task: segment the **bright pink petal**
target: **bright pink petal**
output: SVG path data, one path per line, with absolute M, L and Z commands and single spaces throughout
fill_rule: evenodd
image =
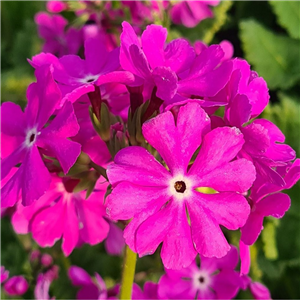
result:
M 20 168 L 22 168 L 23 172 L 22 185 L 22 205 L 26 206 L 30 205 L 33 201 L 39 199 L 47 190 L 49 186 L 51 181 L 51 177 L 48 170 L 45 165 L 42 159 L 37 147 L 34 145 L 28 153 L 22 164 Z
M 77 266 L 71 266 L 68 271 L 68 275 L 71 280 L 72 284 L 76 286 L 81 286 L 86 285 L 93 284 L 93 282 L 89 274 L 83 269 Z
M 139 76 L 144 79 L 148 79 L 148 81 L 151 77 L 151 75 L 149 65 L 146 57 L 143 51 L 136 45 L 131 45 L 129 48 L 129 53 L 134 65 L 134 71 L 133 73 L 138 76 Z
M 195 299 L 196 294 L 197 290 L 193 289 L 192 282 L 189 280 L 183 280 L 179 277 L 176 281 L 165 274 L 160 279 L 158 285 L 158 292 L 159 298 L 157 299 Z
M 64 218 L 64 225 L 62 239 L 62 250 L 65 256 L 69 256 L 75 247 L 78 241 L 79 235 L 79 223 L 77 215 L 75 210 L 74 203 L 73 205 L 71 198 L 67 203 Z
M 201 172 L 197 177 L 193 175 L 193 179 L 198 187 L 209 187 L 214 189 L 219 192 L 228 191 L 232 191 L 242 193 L 247 191 L 252 185 L 256 177 L 256 173 L 254 165 L 249 161 L 245 159 L 239 159 L 226 164 L 218 168 L 217 168 L 205 175 L 201 175 Z
M 220 271 L 214 278 L 213 286 L 212 287 L 215 291 L 217 295 L 217 299 L 232 299 L 237 295 L 240 285 L 240 278 L 239 273 L 233 270 L 225 269 Z
M 54 112 L 56 108 L 59 104 L 61 100 L 61 93 L 57 84 L 54 80 L 53 75 L 53 66 L 42 66 L 36 69 L 35 74 L 37 79 L 36 90 L 39 100 L 39 108 L 37 118 L 37 123 L 40 129 L 47 123 L 50 117 Z M 32 99 L 28 99 L 29 101 Z
M 143 49 L 144 52 L 152 69 L 154 69 L 159 66 L 163 66 L 164 64 L 164 47 L 167 37 L 167 29 L 159 25 L 155 25 L 154 24 L 147 26 L 141 37 L 141 41 Z
M 65 55 L 59 59 L 59 61 L 63 66 L 66 72 L 66 76 L 70 77 L 69 81 L 72 77 L 75 78 L 84 78 L 89 73 L 87 69 L 86 62 L 78 56 L 76 55 Z M 59 82 L 67 84 L 67 81 L 63 82 Z
M 147 208 L 151 202 L 157 199 L 160 199 L 161 206 L 169 200 L 167 195 L 168 191 L 166 188 L 152 187 L 147 187 L 135 185 L 128 182 L 121 182 L 113 189 L 112 193 L 108 196 L 106 200 L 107 206 L 107 214 L 114 220 L 127 220 L 133 217 L 134 215 L 139 213 Z
M 64 230 L 65 215 L 65 211 L 66 207 L 61 198 L 55 205 L 47 207 L 39 212 L 32 220 L 30 225 L 33 238 L 41 247 L 52 247 L 55 243 L 57 241 L 61 238 Z
M 270 292 L 267 287 L 262 284 L 258 282 L 252 282 L 254 283 L 250 283 L 250 290 L 255 300 L 256 299 L 262 299 L 267 300 L 272 299 L 271 296 Z
M 188 267 L 192 262 L 195 258 L 197 254 L 194 247 L 191 236 L 191 229 L 188 223 L 185 205 L 179 205 L 177 209 L 174 213 L 175 217 L 174 224 L 169 231 L 164 239 L 161 253 L 161 257 L 165 268 L 172 269 L 180 269 Z
M 175 95 L 177 91 L 177 76 L 169 67 L 159 66 L 154 69 L 154 70 L 152 74 L 153 79 L 157 88 L 156 96 L 160 98 L 160 99 L 165 100 L 167 101 L 172 99 Z
M 103 205 L 103 196 L 104 196 L 102 192 L 95 192 L 90 198 L 86 200 L 82 200 L 77 204 L 79 220 L 81 225 L 80 232 L 80 236 L 83 241 L 91 245 L 97 244 L 103 241 L 107 237 L 109 229 L 109 225 L 107 221 L 103 218 L 105 214 L 105 209 Z
M 190 218 L 191 222 L 192 238 L 195 245 L 196 250 L 202 255 L 206 257 L 217 257 L 219 258 L 225 256 L 230 249 L 230 247 L 221 230 L 217 221 L 213 217 L 210 211 L 204 208 L 196 202 L 198 202 L 197 197 L 192 204 L 192 200 L 187 203 L 188 211 Z
M 251 261 L 250 258 L 250 248 L 249 246 L 244 244 L 242 240 L 241 239 L 239 243 L 240 249 L 240 254 L 241 264 L 240 271 L 241 275 L 246 275 L 249 273 Z
M 1 132 L 7 135 L 12 136 L 25 136 L 25 127 L 26 125 L 25 120 L 25 116 L 20 106 L 14 103 L 10 102 L 4 102 L 1 106 Z
M 184 39 L 180 38 L 181 39 L 176 39 L 170 42 L 166 47 L 164 55 L 165 57 L 165 61 L 164 65 L 171 68 L 174 72 L 178 74 L 188 69 L 191 65 L 194 60 L 195 56 L 195 52 L 192 46 Z
M 138 185 L 166 187 L 171 177 L 167 170 L 145 149 L 141 147 L 131 146 L 133 147 L 128 147 L 121 150 L 117 153 L 114 160 L 115 164 L 108 165 L 107 174 L 110 182 L 113 186 L 122 181 L 127 181 Z
M 11 170 L 14 167 L 22 161 L 28 152 L 28 149 L 23 146 L 24 145 L 19 145 L 19 147 L 7 157 L 1 160 L 1 180 L 5 178 Z
M 196 159 L 189 172 L 192 175 L 197 174 L 202 175 L 206 174 L 228 162 L 232 160 L 237 154 L 242 147 L 244 143 L 243 135 L 238 128 L 232 127 L 233 128 L 226 127 L 221 128 L 217 128 L 208 133 L 204 138 L 200 151 Z
M 244 244 L 248 245 L 252 245 L 257 239 L 260 233 L 263 228 L 263 220 L 264 216 L 258 213 L 253 212 L 255 213 L 250 213 L 246 223 L 245 224 L 241 229 L 241 239 Z
M 118 227 L 118 226 L 111 222 L 109 223 L 110 227 L 109 230 L 108 235 L 105 241 L 105 248 L 107 252 L 111 255 L 121 255 L 124 247 L 125 246 L 125 242 L 123 237 L 123 233 L 122 229 Z
M 159 211 L 155 213 L 144 221 L 139 227 L 136 233 L 136 248 L 139 255 L 141 257 L 145 255 L 153 254 L 158 246 L 165 238 L 174 222 L 177 208 L 177 206 L 171 203 L 166 206 Z
M 246 199 L 241 195 L 236 193 L 230 192 L 223 192 L 215 194 L 204 194 L 196 192 L 193 197 L 193 203 L 196 207 L 200 205 L 205 209 L 203 210 L 209 211 L 209 215 L 217 222 L 222 225 L 231 230 L 236 230 L 244 225 L 250 212 L 250 207 Z
M 286 194 L 280 193 L 277 193 L 270 195 L 261 200 L 256 204 L 256 208 L 258 212 L 265 216 L 272 216 L 276 218 L 282 218 L 287 210 L 289 209 L 291 204 L 291 200 L 289 196 Z

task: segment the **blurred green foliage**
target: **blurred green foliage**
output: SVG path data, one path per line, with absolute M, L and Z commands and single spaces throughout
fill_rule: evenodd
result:
M 300 1 L 225 1 L 213 8 L 216 18 L 203 21 L 196 28 L 188 29 L 181 26 L 170 26 L 169 35 L 172 39 L 181 35 L 193 41 L 204 38 L 207 43 L 217 43 L 225 39 L 233 43 L 236 56 L 245 57 L 252 65 L 253 69 L 265 78 L 270 89 L 271 101 L 262 116 L 274 122 L 286 136 L 286 143 L 290 144 L 297 152 L 297 158 L 300 154 L 300 48 L 299 44 L 300 32 Z M 265 231 L 251 250 L 252 263 L 251 276 L 267 285 L 274 299 L 300 299 L 300 187 L 299 183 L 287 192 L 292 200 L 292 207 L 281 220 L 267 218 L 264 223 Z M 1 72 L 2 78 L 1 95 L 2 101 L 14 101 L 24 106 L 26 102 L 26 88 L 34 79 L 33 70 L 26 60 L 41 51 L 42 42 L 38 37 L 35 23 L 33 19 L 36 12 L 45 10 L 45 1 L 1 1 Z M 60 268 L 59 280 L 53 282 L 50 292 L 58 299 L 71 299 L 75 297 L 76 290 L 72 288 L 66 272 L 71 263 L 85 268 L 91 275 L 97 272 L 103 277 L 109 286 L 120 280 L 122 258 L 107 255 L 102 244 L 93 247 L 85 245 L 76 250 L 67 258 L 63 257 L 59 243 L 53 247 L 40 250 L 51 254 Z M 33 280 L 32 271 L 28 262 L 29 249 L 38 247 L 29 236 L 15 236 L 8 217 L 4 217 L 1 223 L 1 264 L 9 270 L 11 275 L 24 274 L 29 281 Z M 140 285 L 147 280 L 157 281 L 163 272 L 158 249 L 153 256 L 144 257 L 138 260 L 136 280 Z M 237 298 L 244 299 L 251 297 L 250 292 L 240 292 Z M 29 299 L 34 296 L 31 288 L 24 297 Z M 232 240 L 237 240 L 237 236 L 233 233 Z M 165 24 L 171 23 L 164 20 Z

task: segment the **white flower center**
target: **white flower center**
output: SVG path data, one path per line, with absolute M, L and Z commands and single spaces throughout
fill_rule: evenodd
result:
M 177 175 L 170 180 L 169 185 L 169 191 L 171 195 L 175 197 L 175 199 L 181 200 L 190 196 L 191 195 L 192 187 L 192 182 L 187 178 L 182 175 Z
M 193 285 L 195 289 L 203 291 L 209 288 L 209 287 L 211 283 L 211 278 L 208 272 L 204 270 L 199 270 L 199 271 L 194 273 L 193 278 Z
M 28 130 L 26 135 L 25 142 L 26 147 L 31 147 L 35 142 L 38 135 L 40 135 L 40 133 L 39 131 L 38 133 L 36 128 L 32 128 Z
M 81 83 L 85 83 L 83 84 L 95 82 L 98 79 L 99 75 L 98 73 L 98 75 L 94 75 L 90 74 L 91 75 L 88 75 L 85 77 L 77 80 Z

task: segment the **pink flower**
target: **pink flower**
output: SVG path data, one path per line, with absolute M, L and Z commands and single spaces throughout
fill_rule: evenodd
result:
M 3 266 L 1 266 L 1 282 L 2 284 L 5 280 L 6 281 L 9 276 L 9 271 L 5 270 L 5 267 Z
M 41 38 L 45 40 L 45 44 L 43 46 L 43 51 L 51 53 L 59 57 L 63 55 L 70 54 L 75 54 L 77 53 L 82 42 L 81 32 L 76 29 L 71 27 L 65 32 L 65 28 L 67 24 L 67 20 L 60 15 L 51 15 L 45 12 L 40 12 L 35 15 L 35 21 L 38 27 L 38 33 Z
M 166 274 L 161 277 L 158 286 L 158 294 L 160 299 L 231 299 L 236 296 L 240 286 L 240 278 L 238 272 L 234 270 L 238 262 L 238 253 L 235 247 L 231 246 L 230 251 L 221 259 L 200 257 L 200 269 L 194 261 L 188 268 L 182 269 L 178 271 L 174 271 L 166 269 Z
M 62 251 L 67 257 L 81 241 L 93 245 L 99 243 L 105 239 L 108 233 L 109 227 L 107 221 L 103 218 L 105 214 L 105 209 L 103 205 L 103 200 L 107 185 L 97 184 L 96 189 L 86 201 L 84 192 L 73 193 L 73 190 L 78 181 L 65 178 L 62 181 L 59 177 L 53 176 L 50 190 L 35 203 L 28 207 L 19 206 L 12 219 L 12 223 L 16 232 L 20 234 L 31 232 L 34 240 L 42 247 L 52 247 L 56 241 L 62 238 Z
M 141 256 L 154 253 L 159 244 L 163 242 L 161 257 L 166 268 L 173 269 L 178 269 L 189 266 L 198 253 L 207 257 L 223 257 L 231 249 L 218 225 L 222 225 L 231 230 L 235 230 L 243 226 L 249 214 L 250 209 L 246 199 L 240 194 L 247 191 L 251 186 L 255 178 L 255 171 L 252 163 L 244 159 L 233 160 L 244 144 L 243 136 L 237 128 L 220 128 L 210 131 L 210 119 L 197 103 L 189 103 L 180 107 L 176 121 L 170 110 L 145 123 L 142 128 L 143 134 L 148 143 L 158 151 L 168 168 L 166 169 L 144 148 L 132 146 L 119 151 L 115 157 L 114 163 L 108 166 L 107 174 L 113 189 L 107 200 L 107 212 L 112 219 L 127 220 L 133 218 L 124 231 L 125 240 L 131 249 Z M 209 187 L 219 192 L 215 194 L 206 194 L 196 190 L 201 187 Z M 191 167 L 189 165 L 191 158 L 201 144 L 200 151 Z M 190 222 L 190 226 L 186 215 L 188 211 Z
M 251 207 L 251 211 L 246 223 L 241 229 L 241 240 L 247 245 L 252 245 L 257 239 L 263 227 L 263 221 L 265 216 L 272 216 L 276 218 L 282 218 L 287 210 L 290 208 L 291 202 L 290 197 L 286 194 L 279 192 L 285 189 L 289 189 L 300 179 L 300 159 L 296 159 L 294 163 L 287 167 L 282 167 L 278 170 L 281 174 L 285 182 L 285 186 L 281 187 L 264 181 L 260 176 L 258 176 L 251 190 L 250 196 L 248 198 Z
M 23 276 L 13 276 L 6 281 L 3 287 L 6 294 L 7 294 L 10 296 L 18 296 L 23 295 L 27 291 L 29 286 L 27 281 L 26 280 Z
M 50 298 L 49 291 L 50 286 L 53 280 L 57 279 L 58 277 L 58 273 L 59 269 L 58 266 L 54 265 L 49 270 L 44 273 L 42 273 L 38 274 L 36 285 L 34 291 L 34 295 L 36 300 L 46 300 L 50 299 L 52 300 L 56 298 L 54 297 Z
M 172 21 L 176 24 L 182 24 L 186 27 L 195 27 L 198 23 L 207 18 L 212 18 L 213 14 L 208 5 L 215 6 L 219 4 L 219 0 L 213 1 L 180 1 L 172 7 L 170 12 Z
M 57 1 L 57 0 L 55 1 L 47 1 L 47 2 L 46 6 L 48 11 L 52 13 L 59 13 L 63 11 L 67 8 L 67 6 L 66 2 L 62 1 Z
M 35 200 L 41 197 L 49 187 L 51 177 L 41 157 L 41 153 L 51 157 L 57 158 L 64 172 L 67 173 L 76 160 L 80 153 L 80 144 L 70 141 L 68 138 L 75 135 L 78 132 L 79 128 L 71 103 L 66 103 L 53 120 L 49 122 L 49 118 L 53 115 L 61 99 L 61 94 L 52 76 L 52 68 L 44 66 L 36 70 L 35 74 L 37 78 L 37 82 L 30 85 L 27 91 L 28 104 L 23 114 L 20 107 L 13 103 L 9 102 L 3 103 L 1 107 L 1 118 L 2 142 L 7 143 L 11 142 L 10 138 L 14 139 L 14 151 L 1 161 L 1 179 L 5 178 L 13 167 L 20 163 L 22 163 L 16 172 L 1 189 L 2 200 L 1 203 L 2 207 L 13 206 L 18 199 L 20 190 L 22 190 L 22 201 L 23 205 L 29 205 Z

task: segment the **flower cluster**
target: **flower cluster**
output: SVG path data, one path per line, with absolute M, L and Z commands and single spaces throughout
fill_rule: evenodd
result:
M 238 260 L 238 251 L 225 236 L 223 226 L 229 231 L 241 230 L 240 251 L 243 264 L 251 265 L 247 256 L 248 247 L 256 241 L 263 227 L 264 216 L 281 218 L 290 207 L 290 197 L 281 191 L 291 188 L 300 178 L 300 161 L 291 147 L 284 143 L 285 137 L 278 127 L 270 121 L 258 117 L 270 101 L 266 83 L 244 59 L 232 58 L 232 47 L 227 43 L 208 46 L 198 41 L 195 45 L 182 38 L 167 41 L 167 29 L 159 25 L 149 24 L 140 36 L 131 24 L 123 21 L 119 48 L 115 39 L 100 32 L 93 33 L 87 25 L 80 30 L 69 28 L 66 32 L 66 20 L 55 14 L 39 13 L 36 17 L 40 36 L 45 39 L 43 52 L 27 60 L 35 70 L 36 81 L 27 88 L 28 103 L 24 111 L 14 103 L 6 102 L 1 105 L 1 208 L 16 207 L 11 220 L 17 234 L 30 234 L 40 247 L 51 247 L 61 238 L 63 254 L 67 256 L 84 243 L 95 245 L 105 240 L 106 251 L 113 255 L 121 254 L 125 243 L 141 257 L 152 254 L 162 245 L 160 254 L 166 272 L 157 283 L 146 282 L 143 292 L 136 284 L 133 289 L 133 299 L 227 299 L 235 297 L 239 289 L 250 288 L 255 297 L 271 297 L 264 286 L 264 296 L 259 295 L 260 283 L 252 282 L 245 267 L 240 273 L 236 270 Z M 77 298 L 114 299 L 119 293 L 120 285 L 108 290 L 98 273 L 94 282 L 82 268 L 72 266 L 68 272 L 73 285 L 80 287 Z M 203 3 L 183 1 L 169 8 L 175 23 L 181 22 L 190 27 L 211 14 L 206 4 L 216 5 L 218 1 Z M 49 299 L 49 285 L 58 276 L 53 267 L 38 275 L 35 295 L 37 299 Z M 155 10 L 141 2 L 121 2 L 132 11 L 133 23 L 137 25 L 147 16 L 149 21 L 153 21 Z M 78 1 L 84 7 L 75 11 L 79 16 L 88 14 L 94 25 L 104 21 L 106 14 L 99 16 L 93 13 L 97 5 L 112 6 L 112 3 Z M 65 2 L 49 1 L 48 10 L 55 13 L 67 8 Z M 161 8 L 170 4 L 152 1 L 157 13 L 162 13 Z M 110 11 L 110 20 L 119 18 L 120 11 L 105 8 Z M 5 285 L 7 292 L 11 290 L 12 277 Z M 84 47 L 82 55 L 77 55 L 82 43 Z M 1 278 L 8 276 L 1 268 Z M 200 258 L 200 268 L 196 264 L 198 254 Z

